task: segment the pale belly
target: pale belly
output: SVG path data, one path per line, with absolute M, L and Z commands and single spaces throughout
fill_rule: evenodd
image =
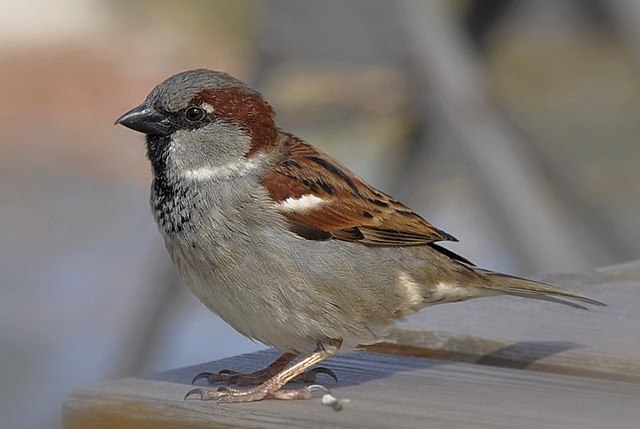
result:
M 376 341 L 394 321 L 400 319 L 422 307 L 422 284 L 428 281 L 419 265 L 426 250 L 388 247 L 371 247 L 338 240 L 316 241 L 301 238 L 290 232 L 283 218 L 268 207 L 268 195 L 259 196 L 261 190 L 251 178 L 244 178 L 229 186 L 220 184 L 218 188 L 189 188 L 189 200 L 161 200 L 155 207 L 156 220 L 160 227 L 173 262 L 184 281 L 204 304 L 242 334 L 282 350 L 309 351 L 326 339 L 342 340 L 345 347 Z M 422 277 L 416 281 L 404 281 L 417 276 Z
M 198 246 L 178 246 L 167 240 L 167 245 L 175 265 L 186 283 L 204 304 L 242 334 L 279 349 L 306 352 L 314 349 L 318 343 L 329 338 L 342 340 L 346 347 L 373 342 L 383 335 L 392 322 L 407 315 L 407 305 L 413 306 L 416 311 L 421 305 L 415 302 L 409 303 L 415 296 L 407 296 L 404 289 L 398 289 L 398 253 L 394 249 L 372 248 L 340 242 L 309 242 L 285 232 L 270 232 L 252 235 L 252 242 L 229 244 L 215 250 L 208 244 L 203 249 Z

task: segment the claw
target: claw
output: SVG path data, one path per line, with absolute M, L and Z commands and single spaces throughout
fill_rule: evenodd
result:
M 324 386 L 316 384 L 314 384 L 307 387 L 307 389 L 311 392 L 309 393 L 322 392 L 323 394 L 327 394 L 330 393 L 329 389 Z
M 338 378 L 336 374 L 331 369 L 324 367 L 316 367 L 308 371 L 308 373 L 312 373 L 315 375 L 320 374 L 324 374 L 329 376 L 334 379 L 335 382 L 338 383 Z M 318 386 L 320 385 L 315 385 Z
M 317 381 L 317 374 L 324 374 L 329 376 L 334 379 L 337 384 L 338 379 L 334 372 L 330 369 L 325 367 L 316 367 L 318 368 L 313 368 L 298 376 L 294 381 L 303 383 L 308 382 L 313 383 Z
M 207 388 L 199 388 L 193 389 L 186 393 L 184 400 L 192 399 L 192 396 L 196 395 L 200 397 L 198 399 L 203 401 L 216 400 L 219 402 L 226 402 L 223 398 L 232 396 L 238 393 L 237 389 L 228 388 L 224 386 L 214 390 Z
M 191 382 L 192 385 L 196 383 L 198 381 L 202 379 L 208 379 L 215 374 L 211 373 L 212 372 L 202 372 L 194 376 Z
M 232 378 L 237 377 L 242 375 L 236 371 L 228 370 L 224 369 L 216 373 L 208 372 L 202 372 L 198 374 L 192 379 L 191 384 L 195 384 L 198 380 L 205 379 L 211 384 L 215 383 L 228 381 L 230 377 Z
M 190 396 L 198 395 L 200 396 L 200 400 L 201 399 L 204 389 L 202 388 L 195 388 L 197 389 L 193 389 L 187 392 L 184 397 L 183 400 L 187 400 L 194 399 Z

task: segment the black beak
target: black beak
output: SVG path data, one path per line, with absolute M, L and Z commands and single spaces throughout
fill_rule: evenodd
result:
M 115 122 L 115 124 L 120 124 L 139 132 L 149 135 L 169 135 L 171 132 L 171 125 L 168 117 L 160 112 L 159 112 L 145 102 L 139 106 L 129 111 L 118 118 Z

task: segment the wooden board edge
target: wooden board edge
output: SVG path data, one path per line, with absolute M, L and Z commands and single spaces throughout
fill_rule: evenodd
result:
M 510 342 L 486 339 L 458 334 L 443 332 L 414 330 L 395 328 L 383 342 L 360 347 L 364 350 L 403 356 L 420 357 L 430 359 L 479 364 L 560 374 L 582 376 L 600 379 L 640 383 L 640 361 L 624 356 L 618 356 L 590 348 L 567 342 Z

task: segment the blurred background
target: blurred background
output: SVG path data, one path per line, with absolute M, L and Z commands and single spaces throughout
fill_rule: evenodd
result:
M 229 72 L 261 90 L 276 109 L 280 125 L 339 158 L 375 186 L 394 195 L 461 241 L 446 245 L 482 266 L 521 275 L 549 272 L 579 272 L 640 257 L 640 143 L 640 2 L 635 0 L 315 1 L 274 0 L 164 1 L 1 0 L 0 7 L 0 414 L 3 427 L 41 428 L 53 425 L 67 392 L 102 380 L 192 364 L 264 348 L 236 333 L 208 311 L 178 282 L 148 208 L 149 172 L 142 135 L 112 125 L 115 118 L 141 102 L 154 85 L 170 75 L 189 68 L 205 67 Z

